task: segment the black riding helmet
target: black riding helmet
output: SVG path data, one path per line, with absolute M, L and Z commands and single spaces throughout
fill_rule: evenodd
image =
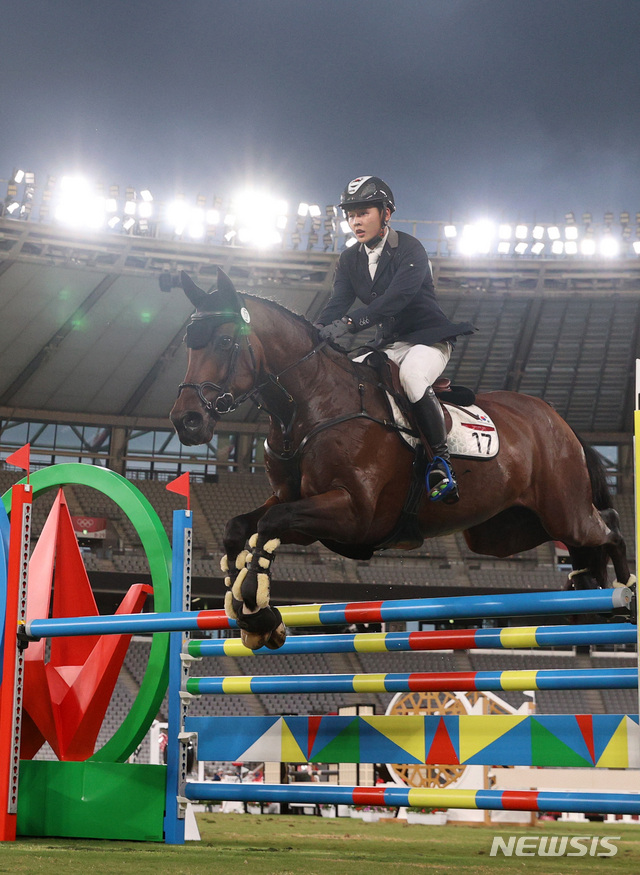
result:
M 339 206 L 345 213 L 349 210 L 362 206 L 369 206 L 373 204 L 380 204 L 384 210 L 388 207 L 392 214 L 395 210 L 395 206 L 393 194 L 390 188 L 381 178 L 374 176 L 362 176 L 354 179 L 347 185 L 341 196 Z

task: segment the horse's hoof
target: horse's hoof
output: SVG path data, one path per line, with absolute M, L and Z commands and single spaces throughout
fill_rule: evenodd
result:
M 243 644 L 249 649 L 253 651 L 258 650 L 267 644 L 267 642 L 271 635 L 271 633 L 255 633 L 242 630 L 241 633 L 241 639 Z
M 617 580 L 614 580 L 612 587 L 615 588 L 625 588 L 623 587 L 631 588 L 637 585 L 637 581 L 635 575 L 630 574 L 628 579 L 625 583 L 621 583 Z
M 281 623 L 271 634 L 267 641 L 266 640 L 265 645 L 268 649 L 277 650 L 285 643 L 287 635 L 285 626 Z

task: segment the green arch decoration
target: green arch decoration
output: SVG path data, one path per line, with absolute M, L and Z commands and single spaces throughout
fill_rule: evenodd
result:
M 51 489 L 66 485 L 82 485 L 91 487 L 111 498 L 128 517 L 139 536 L 148 561 L 154 592 L 154 611 L 159 612 L 170 612 L 171 565 L 172 561 L 170 543 L 159 517 L 146 497 L 129 481 L 112 470 L 80 463 L 58 464 L 35 472 L 29 476 L 34 498 Z M 168 685 L 169 633 L 154 633 L 148 662 L 138 694 L 129 713 L 111 739 L 90 757 L 90 761 L 123 762 L 135 751 L 156 716 L 164 697 Z M 10 488 L 2 497 L 6 510 L 10 514 L 11 494 Z

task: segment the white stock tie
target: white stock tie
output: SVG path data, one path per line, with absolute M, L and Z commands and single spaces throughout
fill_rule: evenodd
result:
M 377 263 L 379 259 L 381 254 L 380 249 L 377 248 L 372 250 L 368 250 L 368 265 L 371 278 L 373 281 L 377 267 Z

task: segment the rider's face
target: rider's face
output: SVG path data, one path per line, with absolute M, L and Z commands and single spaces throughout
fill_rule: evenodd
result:
M 379 236 L 382 229 L 382 214 L 380 209 L 374 206 L 353 209 L 347 212 L 347 218 L 349 225 L 359 242 L 374 243 L 379 240 Z M 387 209 L 387 219 L 390 213 Z

